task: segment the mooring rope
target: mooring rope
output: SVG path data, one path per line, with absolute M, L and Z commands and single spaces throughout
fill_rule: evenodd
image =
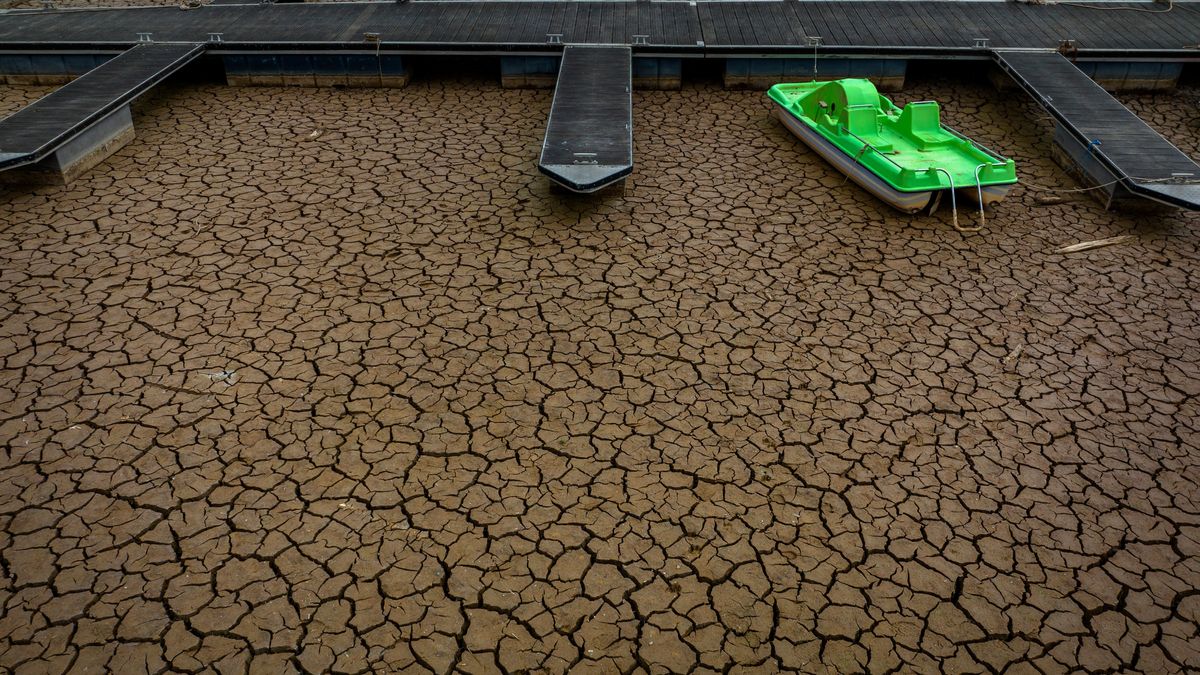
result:
M 1127 180 L 1136 183 L 1145 183 L 1175 185 L 1200 185 L 1200 179 L 1168 178 L 1144 178 L 1129 176 L 1113 180 L 1109 182 L 1089 187 L 1069 189 L 1061 188 L 1050 188 L 1023 180 L 1017 184 L 1040 191 L 1066 193 L 1084 192 L 1109 187 Z
M 1107 6 L 1070 2 L 1057 2 L 1051 4 L 1089 9 L 1117 11 L 1131 11 L 1147 13 L 1166 13 L 1171 11 L 1174 7 L 1174 0 L 1168 0 L 1167 7 L 1163 9 L 1149 9 L 1137 7 L 1119 6 Z

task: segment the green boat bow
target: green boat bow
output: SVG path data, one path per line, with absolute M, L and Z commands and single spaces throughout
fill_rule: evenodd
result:
M 1017 182 L 1014 162 L 988 150 L 940 124 L 940 108 L 934 101 L 913 102 L 900 109 L 865 79 L 843 79 L 838 81 L 778 84 L 770 88 L 768 95 L 785 111 L 897 191 L 906 193 L 968 188 L 981 190 L 987 186 L 1009 185 Z

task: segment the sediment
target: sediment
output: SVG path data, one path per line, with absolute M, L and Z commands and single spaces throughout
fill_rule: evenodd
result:
M 934 671 L 1193 670 L 1199 667 L 1200 450 L 1198 446 L 1200 221 L 1195 214 L 1109 213 L 1083 195 L 1017 187 L 976 236 L 955 233 L 945 210 L 932 217 L 897 215 L 836 173 L 771 119 L 765 95 L 689 83 L 679 92 L 634 92 L 636 169 L 623 196 L 574 200 L 555 195 L 535 168 L 551 93 L 501 89 L 490 81 L 445 78 L 390 91 L 163 86 L 136 107 L 137 139 L 70 187 L 4 188 L 0 206 L 0 666 L 10 671 L 114 671 L 557 672 Z M 1023 182 L 1054 188 L 1076 187 L 1047 157 L 1049 123 L 1032 103 L 973 82 L 917 82 L 895 100 L 940 99 L 947 123 L 1016 159 Z M 1124 100 L 1193 157 L 1200 151 L 1195 86 Z M 1055 253 L 1061 245 L 1126 233 L 1131 241 L 1075 254 Z M 48 89 L 4 87 L 0 111 L 10 112 Z

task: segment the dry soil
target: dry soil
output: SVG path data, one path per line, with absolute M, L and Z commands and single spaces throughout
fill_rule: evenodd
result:
M 1179 672 L 1200 668 L 1200 408 L 1200 217 L 1107 212 L 1080 194 L 1017 188 L 977 236 L 953 232 L 948 213 L 916 218 L 892 212 L 839 175 L 770 119 L 764 95 L 703 85 L 635 94 L 636 169 L 624 198 L 569 199 L 553 194 L 535 168 L 550 92 L 500 90 L 491 80 L 443 78 L 396 90 L 162 88 L 137 108 L 138 139 L 70 187 L 4 188 L 0 212 L 0 668 L 17 672 L 103 671 L 584 672 L 1120 671 Z M 965 81 L 911 86 L 897 100 L 941 99 L 948 123 L 1017 158 L 1022 179 L 1046 187 L 1076 186 L 1046 158 L 1049 123 L 1020 95 Z M 1196 86 L 1126 101 L 1193 156 L 1200 152 Z M 1128 243 L 1080 253 L 1056 254 L 1060 245 L 1127 233 Z M 7 113 L 47 90 L 4 87 L 0 100 Z

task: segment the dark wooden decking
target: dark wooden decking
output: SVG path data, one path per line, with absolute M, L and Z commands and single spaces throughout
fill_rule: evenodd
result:
M 140 32 L 152 33 L 156 41 L 206 41 L 215 32 L 229 45 L 362 46 L 364 33 L 376 33 L 391 48 L 483 48 L 546 47 L 556 35 L 565 43 L 633 44 L 636 50 L 669 48 L 680 51 L 771 50 L 807 47 L 809 36 L 820 36 L 825 51 L 907 51 L 917 53 L 970 52 L 981 37 L 993 48 L 1055 48 L 1061 40 L 1074 40 L 1083 52 L 1165 51 L 1200 59 L 1200 2 L 1177 2 L 1173 12 L 1117 12 L 1118 4 L 1105 5 L 1108 11 L 1061 5 L 1038 5 L 999 1 L 789 0 L 754 2 L 651 2 L 474 1 L 440 2 L 414 0 L 405 3 L 343 4 L 217 5 L 184 11 L 174 7 L 15 13 L 0 16 L 0 44 L 61 44 L 132 43 Z M 1140 2 L 1141 10 L 1159 6 Z
M 568 46 L 564 50 L 538 169 L 558 183 L 576 192 L 592 192 L 618 181 L 631 173 L 633 167 L 631 77 L 631 49 L 624 46 Z
M 973 47 L 977 38 L 984 38 L 992 48 L 1056 47 L 1061 39 L 1072 39 L 1085 49 L 1172 49 L 1196 43 L 1200 15 L 1193 13 L 1187 18 L 1180 13 L 1170 20 L 1141 12 L 1113 12 L 1058 5 L 1033 5 L 1013 2 L 793 1 L 776 2 L 704 2 L 696 4 L 706 44 L 711 47 L 762 47 L 808 45 L 808 37 L 820 37 L 824 46 L 837 46 L 960 49 Z M 1118 32 L 1109 26 L 1114 14 L 1121 14 L 1125 27 Z
M 1052 52 L 996 52 L 996 59 L 1000 66 L 1084 146 L 1092 145 L 1090 151 L 1132 193 L 1183 208 L 1200 209 L 1200 166 L 1110 95 L 1063 56 Z
M 8 117 L 0 121 L 0 170 L 35 162 L 45 157 L 73 138 L 163 80 L 203 52 L 204 44 L 147 44 L 136 46 Z

